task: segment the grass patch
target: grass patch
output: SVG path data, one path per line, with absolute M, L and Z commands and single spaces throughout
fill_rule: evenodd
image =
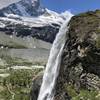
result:
M 33 63 L 20 58 L 12 58 L 11 56 L 5 55 L 0 55 L 0 58 L 6 61 L 6 67 L 17 66 L 15 65 L 20 66 L 29 66 L 29 67 L 33 65 Z
M 0 90 L 0 100 L 2 99 L 7 100 L 12 100 L 10 99 L 15 100 L 30 100 L 30 92 L 32 83 L 32 79 L 43 69 L 28 70 L 12 70 L 12 69 L 8 72 L 11 74 L 7 77 L 1 79 L 3 80 L 0 82 L 0 87 L 3 88 L 1 92 Z M 15 99 L 12 99 L 13 98 Z
M 10 40 L 9 45 L 5 45 L 9 47 L 7 48 L 14 48 L 19 49 L 28 48 L 26 46 L 16 43 L 12 41 L 11 42 Z
M 73 85 L 65 85 L 65 89 L 67 92 L 72 98 L 72 100 L 100 100 L 100 91 L 94 90 L 90 91 L 85 89 L 80 89 L 79 93 L 77 93 Z

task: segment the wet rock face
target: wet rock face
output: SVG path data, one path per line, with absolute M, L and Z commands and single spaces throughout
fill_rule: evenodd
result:
M 72 96 L 69 92 L 68 88 L 70 85 L 74 88 L 76 95 L 80 94 L 81 90 L 82 89 L 91 91 L 93 90 L 100 91 L 100 11 L 98 10 L 94 11 L 96 12 L 89 11 L 91 12 L 84 13 L 74 16 L 71 20 L 69 24 L 70 25 L 69 32 L 66 33 L 67 40 L 63 51 L 62 60 L 60 71 L 57 81 L 55 95 L 55 100 L 70 100 L 72 97 L 73 99 L 73 93 Z M 98 98 L 97 100 L 99 100 Z

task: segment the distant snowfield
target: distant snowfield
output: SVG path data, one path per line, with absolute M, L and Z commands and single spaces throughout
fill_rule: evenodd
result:
M 5 15 L 8 17 L 0 17 L 0 20 L 7 21 L 11 21 L 9 22 L 20 24 L 27 25 L 31 27 L 40 27 L 48 25 L 52 25 L 52 23 L 59 24 L 57 25 L 62 25 L 62 24 L 65 20 L 63 19 L 68 17 L 67 14 L 69 12 L 65 12 L 65 15 L 61 14 L 61 15 L 49 10 L 46 11 L 48 11 L 50 15 L 48 16 L 47 16 L 44 14 L 38 17 L 23 17 L 11 14 Z M 5 27 L 4 23 L 1 23 L 0 21 L 0 27 Z M 15 20 L 18 19 L 20 20 Z
M 21 1 L 19 0 L 0 0 L 0 9 L 9 5 L 15 2 Z
M 66 19 L 68 18 L 71 13 L 67 11 L 66 11 L 63 13 L 59 14 L 53 11 L 46 9 L 46 10 L 49 15 L 44 14 L 40 16 L 36 17 L 31 17 L 33 16 L 28 17 L 22 16 L 11 14 L 6 14 L 7 17 L 0 17 L 0 20 L 3 21 L 8 21 L 12 23 L 12 24 L 16 23 L 14 24 L 20 24 L 27 25 L 31 27 L 41 27 L 49 25 L 54 26 L 52 24 L 54 23 L 60 26 L 62 25 L 62 24 L 65 20 Z M 0 27 L 5 27 L 5 24 L 1 22 L 0 23 Z

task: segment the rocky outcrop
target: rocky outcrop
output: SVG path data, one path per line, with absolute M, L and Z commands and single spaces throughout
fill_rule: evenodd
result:
M 60 69 L 60 72 L 57 80 L 55 96 L 54 100 L 94 100 L 99 100 L 100 98 L 100 11 L 98 10 L 94 11 L 91 11 L 74 16 L 69 23 L 70 29 L 69 27 L 69 32 L 66 33 L 66 43 L 63 50 L 62 61 Z
M 32 88 L 30 94 L 31 100 L 37 100 L 40 88 L 42 82 L 43 72 L 41 72 L 33 79 Z

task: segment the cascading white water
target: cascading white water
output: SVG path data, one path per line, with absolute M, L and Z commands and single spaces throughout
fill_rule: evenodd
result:
M 68 13 L 67 11 L 68 15 L 66 19 L 66 22 L 64 23 L 59 31 L 59 33 L 58 33 L 51 49 L 50 54 L 46 68 L 43 78 L 43 80 L 40 91 L 38 98 L 38 100 L 53 100 L 54 94 L 54 89 L 56 80 L 59 73 L 60 64 L 61 60 L 62 51 L 65 43 L 66 33 L 68 30 L 68 29 L 67 25 L 72 16 L 72 15 L 69 11 Z

